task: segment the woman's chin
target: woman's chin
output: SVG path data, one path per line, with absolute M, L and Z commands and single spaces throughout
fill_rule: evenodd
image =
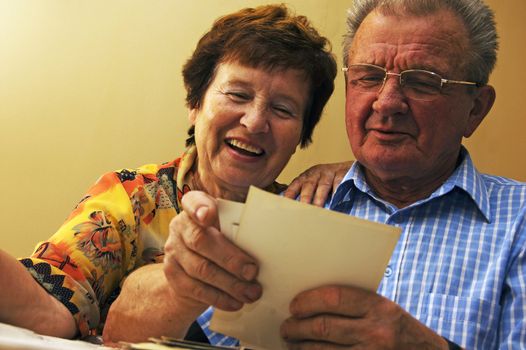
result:
M 254 186 L 262 188 L 268 185 L 264 180 L 263 182 L 260 176 L 256 177 L 253 172 L 248 173 L 246 172 L 233 172 L 229 174 L 228 173 L 223 177 L 223 181 L 231 187 L 240 189 L 241 190 L 245 189 L 248 193 L 249 186 Z

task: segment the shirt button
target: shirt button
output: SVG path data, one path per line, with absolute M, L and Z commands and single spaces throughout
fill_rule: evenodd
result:
M 386 277 L 390 277 L 392 275 L 393 271 L 391 267 L 389 266 L 388 265 L 384 273 L 385 278 Z

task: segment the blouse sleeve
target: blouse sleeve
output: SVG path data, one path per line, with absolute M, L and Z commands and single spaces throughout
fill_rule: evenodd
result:
M 56 233 L 46 242 L 39 243 L 31 257 L 20 260 L 40 285 L 65 305 L 75 318 L 81 335 L 86 336 L 91 329 L 96 328 L 100 321 L 100 309 L 127 273 L 135 268 L 136 258 L 142 251 L 139 236 L 139 228 L 142 213 L 150 211 L 148 207 L 155 206 L 142 189 L 146 178 L 131 171 L 124 171 L 104 174 L 87 193 Z

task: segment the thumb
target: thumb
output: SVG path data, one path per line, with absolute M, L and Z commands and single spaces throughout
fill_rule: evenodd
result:
M 212 226 L 218 227 L 218 218 L 217 203 L 215 199 L 204 192 L 198 191 L 190 191 L 183 196 L 182 201 L 182 206 L 185 211 L 194 221 L 194 222 L 203 227 Z

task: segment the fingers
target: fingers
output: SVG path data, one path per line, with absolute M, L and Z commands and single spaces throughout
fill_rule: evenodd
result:
M 416 319 L 394 302 L 372 292 L 352 287 L 330 286 L 313 289 L 299 294 L 290 305 L 292 316 L 281 325 L 280 331 L 289 349 L 331 349 L 339 346 L 359 349 L 363 348 L 388 349 L 428 348 L 431 344 L 441 348 L 447 345 L 442 337 Z
M 183 205 L 190 210 L 184 211 L 175 217 L 170 224 L 170 234 L 165 246 L 165 274 L 172 287 L 177 294 L 185 298 L 191 299 L 203 304 L 210 305 L 226 310 L 237 310 L 245 303 L 250 303 L 258 299 L 262 294 L 261 286 L 255 281 L 258 271 L 257 261 L 230 241 L 215 227 L 202 225 L 206 222 L 211 223 L 217 221 L 217 210 L 214 200 L 205 196 L 193 196 Z M 208 208 L 205 217 L 199 217 L 195 210 L 204 207 Z M 190 191 L 183 199 L 191 193 Z
M 302 188 L 305 184 L 303 180 L 305 180 L 300 175 L 294 179 L 283 193 L 284 196 L 291 199 L 296 199 L 300 193 Z
M 188 299 L 193 300 L 199 304 L 212 305 L 218 308 L 229 311 L 234 311 L 240 309 L 243 304 L 242 297 L 236 298 L 227 292 L 217 288 L 213 287 L 213 283 L 225 285 L 229 285 L 230 293 L 235 294 L 235 285 L 221 280 L 228 278 L 209 271 L 208 284 L 194 277 L 200 271 L 207 270 L 214 267 L 207 267 L 205 262 L 203 265 L 202 261 L 207 261 L 194 254 L 188 252 L 183 258 L 186 262 L 185 264 L 190 265 L 187 272 L 177 260 L 173 259 L 169 255 L 165 256 L 165 262 L 164 266 L 165 274 L 169 282 L 177 290 L 176 294 Z M 204 268 L 199 266 L 205 266 Z
M 319 183 L 318 183 L 314 197 L 312 201 L 312 204 L 319 207 L 323 207 L 330 196 L 332 194 L 333 186 L 332 182 L 327 182 L 325 181 L 329 181 L 333 178 L 331 176 L 331 179 L 329 179 L 325 180 L 324 178 L 320 179 Z
M 311 168 L 299 176 L 294 179 L 288 187 L 283 194 L 286 197 L 293 199 L 297 199 L 303 203 L 312 204 L 316 194 L 320 185 L 320 180 L 321 174 L 318 172 L 311 171 Z M 329 186 L 329 192 L 332 185 L 328 183 L 322 184 L 321 185 L 326 187 Z
M 335 315 L 326 314 L 306 319 L 299 319 L 289 318 L 280 326 L 280 335 L 287 343 L 288 349 L 340 349 L 344 346 L 353 346 L 360 343 L 360 334 L 363 334 L 359 321 Z
M 258 272 L 258 266 L 256 260 L 234 244 L 222 234 L 219 230 L 214 227 L 201 227 L 197 225 L 190 219 L 185 217 L 189 214 L 183 212 L 171 222 L 170 230 L 179 240 L 174 242 L 178 243 L 177 250 L 189 250 L 204 258 L 209 260 L 221 268 L 227 271 L 234 276 L 245 281 L 250 281 L 254 280 Z
M 346 161 L 348 162 L 336 163 L 338 167 L 334 173 L 333 186 L 333 192 L 337 187 L 342 181 L 345 176 L 352 165 L 354 161 Z
M 355 318 L 362 317 L 367 313 L 372 304 L 376 302 L 380 297 L 375 293 L 369 292 L 359 288 L 338 286 L 325 286 L 305 291 L 297 295 L 290 303 L 290 311 L 293 316 L 297 318 L 306 318 L 315 315 L 325 313 L 332 313 Z
M 294 342 L 290 343 L 290 342 L 286 344 L 288 350 L 342 350 L 347 349 L 350 347 L 340 345 L 323 342 L 301 341 L 303 342 Z M 351 348 L 354 350 L 360 350 L 363 348 L 354 346 Z
M 281 335 L 287 343 L 289 349 L 327 349 L 346 347 L 360 348 L 362 346 L 374 344 L 386 344 L 392 340 L 394 332 L 381 326 L 382 322 L 377 318 L 370 318 L 370 311 L 373 307 L 375 302 L 383 298 L 374 293 L 357 288 L 342 286 L 325 286 L 303 292 L 297 295 L 290 304 L 290 309 L 292 316 L 283 323 L 280 329 Z M 385 348 L 381 346 L 377 348 Z
M 343 163 L 322 164 L 311 167 L 295 178 L 284 192 L 284 196 L 293 199 L 298 199 L 302 202 L 319 206 L 324 206 L 333 191 L 342 180 L 353 162 L 341 162 Z

